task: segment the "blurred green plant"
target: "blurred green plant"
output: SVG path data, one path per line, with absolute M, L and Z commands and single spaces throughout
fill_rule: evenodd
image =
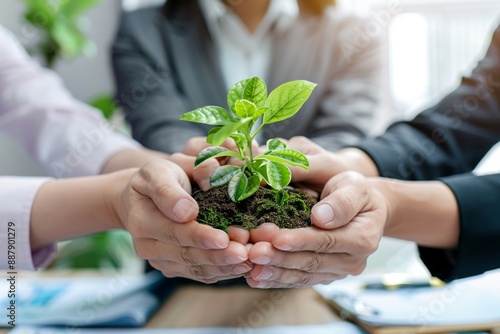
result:
M 100 110 L 103 115 L 107 120 L 111 120 L 115 113 L 118 109 L 118 107 L 113 98 L 110 94 L 102 94 L 89 101 L 88 100 L 88 104 L 97 109 Z
M 43 59 L 45 66 L 53 68 L 56 62 L 60 58 L 72 58 L 81 54 L 90 55 L 95 50 L 95 46 L 92 41 L 88 39 L 82 30 L 82 24 L 81 15 L 103 0 L 20 0 L 28 6 L 24 15 L 25 20 L 37 29 L 41 33 L 40 40 L 32 52 L 40 55 Z
M 131 237 L 126 231 L 112 231 L 79 238 L 60 245 L 60 250 L 56 258 L 49 267 L 51 269 L 87 269 L 114 270 L 127 268 L 132 264 L 134 260 L 139 261 L 135 253 Z

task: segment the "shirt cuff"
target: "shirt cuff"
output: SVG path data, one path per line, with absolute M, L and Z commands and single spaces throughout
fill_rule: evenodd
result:
M 452 280 L 480 274 L 493 269 L 500 268 L 500 245 L 498 241 L 500 237 L 500 225 L 498 221 L 500 210 L 498 203 L 500 196 L 500 174 L 478 176 L 468 173 L 440 179 L 453 191 L 459 208 L 460 232 L 457 249 L 452 251 L 448 250 L 433 249 L 421 247 L 420 251 L 423 262 L 428 267 L 432 274 L 445 280 Z
M 40 267 L 45 266 L 50 262 L 55 254 L 55 245 L 50 245 L 36 250 L 32 250 L 30 244 L 30 231 L 31 211 L 35 197 L 39 189 L 49 178 L 6 177 L 0 177 L 0 226 L 2 230 L 0 233 L 0 269 L 4 269 L 8 271 L 25 270 L 35 270 Z

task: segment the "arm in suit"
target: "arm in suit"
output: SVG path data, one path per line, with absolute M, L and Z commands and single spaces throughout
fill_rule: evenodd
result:
M 366 152 L 377 165 L 381 176 L 410 180 L 422 180 L 469 172 L 474 168 L 491 147 L 500 140 L 500 27 L 494 33 L 492 42 L 485 57 L 474 70 L 471 76 L 463 78 L 460 86 L 435 106 L 421 113 L 413 121 L 396 123 L 389 128 L 385 134 L 371 141 L 367 141 L 359 145 L 359 148 Z
M 186 141 L 193 137 L 206 135 L 206 128 L 200 125 L 179 121 L 180 115 L 195 108 L 180 82 L 176 68 L 171 65 L 170 46 L 158 26 L 166 28 L 165 18 L 159 9 L 151 8 L 130 13 L 123 14 L 118 33 L 112 49 L 113 66 L 117 89 L 117 96 L 118 102 L 124 110 L 127 119 L 131 125 L 133 137 L 145 146 L 152 149 L 169 153 L 181 152 Z
M 362 143 L 359 147 L 367 153 L 376 164 L 381 176 L 410 180 L 420 180 L 444 177 L 442 181 L 453 191 L 459 208 L 460 224 L 459 246 L 454 252 L 420 247 L 422 258 L 433 274 L 446 279 L 451 279 L 478 274 L 491 269 L 500 267 L 500 225 L 499 221 L 500 213 L 500 175 L 476 176 L 466 173 L 472 170 L 492 146 L 500 140 L 500 27 L 493 34 L 493 39 L 486 56 L 475 69 L 470 77 L 463 79 L 461 86 L 435 106 L 421 113 L 412 121 L 398 123 L 390 127 L 386 134 L 374 140 Z

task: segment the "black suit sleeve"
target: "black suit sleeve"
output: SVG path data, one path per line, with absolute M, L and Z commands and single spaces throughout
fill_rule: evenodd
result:
M 475 69 L 470 77 L 463 78 L 461 85 L 453 92 L 435 106 L 421 113 L 413 121 L 396 123 L 389 128 L 385 134 L 372 141 L 366 141 L 358 146 L 375 161 L 381 176 L 408 180 L 433 180 L 439 178 L 454 192 L 460 211 L 460 237 L 458 247 L 454 252 L 420 247 L 421 257 L 433 274 L 448 280 L 478 274 L 500 266 L 500 175 L 476 176 L 469 174 L 492 146 L 500 140 L 500 27 L 494 33 L 492 42 L 485 57 Z
M 431 180 L 439 177 L 469 172 L 473 169 L 490 148 L 500 140 L 500 27 L 494 34 L 492 43 L 485 57 L 475 69 L 470 77 L 463 78 L 460 86 L 435 106 L 421 113 L 413 121 L 396 123 L 390 127 L 385 134 L 371 141 L 364 142 L 358 146 L 373 158 L 382 176 L 407 180 Z
M 446 251 L 421 247 L 419 248 L 422 259 L 433 275 L 446 280 L 450 280 L 479 274 L 492 269 L 500 268 L 500 174 L 477 176 L 469 173 L 444 178 L 440 180 L 448 185 L 456 197 L 459 209 L 460 227 L 459 244 L 456 251 Z
M 112 50 L 113 69 L 117 88 L 117 101 L 124 111 L 127 119 L 131 126 L 133 137 L 146 147 L 163 152 L 172 153 L 181 151 L 186 141 L 193 137 L 206 135 L 206 128 L 197 124 L 179 121 L 180 115 L 195 108 L 187 97 L 180 84 L 175 69 L 170 66 L 167 51 L 169 47 L 157 27 L 164 23 L 159 15 L 159 10 L 148 9 L 122 15 L 121 22 Z M 148 42 L 152 40 L 156 43 Z

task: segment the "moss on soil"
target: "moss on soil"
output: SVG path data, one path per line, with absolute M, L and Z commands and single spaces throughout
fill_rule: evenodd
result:
M 200 210 L 197 218 L 198 222 L 223 230 L 232 225 L 242 227 L 248 230 L 259 226 L 264 223 L 274 223 L 281 228 L 298 228 L 310 226 L 311 222 L 310 217 L 310 211 L 313 205 L 317 203 L 317 199 L 305 192 L 296 189 L 290 190 L 281 190 L 288 192 L 289 197 L 286 203 L 280 203 L 283 196 L 276 190 L 261 187 L 254 195 L 247 199 L 238 203 L 232 202 L 228 196 L 226 187 L 213 188 L 206 192 L 197 192 L 193 196 L 199 205 Z

